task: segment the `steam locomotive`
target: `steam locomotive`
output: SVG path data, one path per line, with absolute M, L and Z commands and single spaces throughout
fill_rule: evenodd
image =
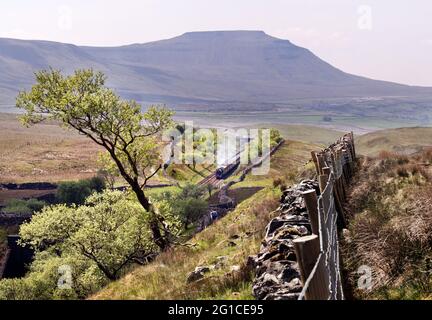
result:
M 226 163 L 217 168 L 216 172 L 215 170 L 215 175 L 217 179 L 222 179 L 224 178 L 234 170 L 240 163 L 240 154 L 241 153 L 237 154 L 234 161 L 230 163 Z

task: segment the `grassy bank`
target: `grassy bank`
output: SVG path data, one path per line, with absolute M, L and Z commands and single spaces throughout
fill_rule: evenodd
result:
M 384 152 L 375 159 L 365 160 L 352 189 L 350 196 L 348 209 L 351 215 L 349 230 L 343 242 L 344 261 L 350 272 L 355 297 L 359 299 L 432 299 L 432 267 L 431 263 L 432 255 L 431 243 L 432 239 L 432 172 L 430 168 L 432 161 L 432 152 L 426 152 L 410 157 Z M 357 271 L 360 266 L 367 266 L 371 271 L 371 281 L 372 287 L 365 290 L 357 287 L 358 276 Z
M 234 210 L 192 238 L 187 244 L 178 246 L 168 252 L 163 253 L 147 266 L 137 267 L 120 280 L 112 283 L 98 293 L 89 298 L 93 299 L 252 299 L 252 285 L 253 275 L 246 265 L 248 256 L 256 254 L 261 244 L 265 227 L 273 216 L 273 212 L 278 206 L 280 194 L 279 186 L 274 186 L 274 180 L 282 180 L 287 184 L 297 182 L 297 176 L 310 156 L 310 151 L 318 149 L 316 145 L 287 141 L 274 155 L 271 159 L 271 171 L 265 176 L 255 176 L 249 175 L 244 182 L 234 185 L 231 192 L 237 200 L 242 200 Z M 210 272 L 206 273 L 204 278 L 196 282 L 187 283 L 188 274 L 198 266 L 210 266 Z
M 422 127 L 414 127 L 412 128 L 404 128 L 383 130 L 370 133 L 360 136 L 356 140 L 356 147 L 359 154 L 370 156 L 377 156 L 382 150 L 402 154 L 412 154 L 421 151 L 427 146 L 432 147 L 432 128 Z
M 95 299 L 251 299 L 251 285 L 252 275 L 245 265 L 248 256 L 256 253 L 261 242 L 265 226 L 271 217 L 271 213 L 277 205 L 278 193 L 266 188 L 242 203 L 230 214 L 218 221 L 196 236 L 187 243 L 161 255 L 153 262 L 146 266 L 137 268 L 122 279 L 112 283 L 107 288 L 90 298 Z M 223 263 L 218 268 L 211 270 L 202 280 L 188 284 L 186 276 L 198 266 L 209 266 L 216 265 L 219 260 Z

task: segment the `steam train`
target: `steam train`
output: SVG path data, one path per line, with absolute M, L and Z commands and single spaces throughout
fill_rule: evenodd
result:
M 230 163 L 226 163 L 217 168 L 215 172 L 215 175 L 217 179 L 222 179 L 224 178 L 233 171 L 234 171 L 236 167 L 240 164 L 240 154 L 241 153 L 237 154 L 234 161 Z

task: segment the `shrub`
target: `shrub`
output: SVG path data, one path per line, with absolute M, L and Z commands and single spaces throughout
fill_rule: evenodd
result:
M 179 216 L 182 220 L 184 224 L 184 227 L 186 230 L 190 223 L 194 222 L 198 219 L 205 214 L 208 208 L 207 202 L 201 199 L 196 199 L 190 197 L 185 199 L 179 199 L 176 203 L 176 210 Z
M 20 231 L 21 241 L 39 250 L 44 249 L 57 254 L 63 257 L 73 255 L 87 259 L 99 268 L 108 279 L 117 279 L 123 269 L 132 263 L 144 261 L 146 255 L 156 250 L 149 229 L 149 222 L 138 202 L 128 199 L 127 194 L 117 191 L 106 191 L 99 194 L 94 194 L 86 200 L 86 205 L 77 207 L 69 207 L 62 205 L 47 207 L 41 213 L 34 215 L 31 221 L 22 225 Z
M 206 192 L 205 187 L 193 184 L 186 184 L 182 189 L 179 195 L 178 196 L 179 198 L 184 200 L 190 198 L 198 199 L 202 197 L 205 193 Z
M 270 129 L 270 135 L 271 145 L 273 146 L 277 144 L 278 143 L 283 140 L 283 139 L 279 131 L 280 130 L 274 129 Z
M 144 214 L 142 207 L 136 200 L 132 200 L 129 194 L 118 191 L 106 191 L 93 195 L 86 199 L 85 205 L 69 207 L 63 204 L 44 208 L 42 212 L 34 215 L 31 221 L 23 224 L 20 231 L 22 242 L 35 248 L 36 252 L 35 259 L 30 266 L 29 271 L 23 279 L 8 279 L 0 281 L 0 300 L 5 299 L 81 299 L 99 290 L 111 280 L 118 279 L 128 267 L 135 263 L 143 264 L 148 262 L 149 257 L 154 255 L 158 248 L 154 243 L 149 227 L 148 216 Z M 171 208 L 158 204 L 159 211 L 170 228 L 175 222 L 171 215 Z M 58 287 L 61 275 L 67 281 L 62 283 L 71 287 Z
M 82 299 L 94 292 L 100 289 L 107 284 L 107 280 L 97 267 L 81 257 L 75 256 L 60 257 L 46 252 L 42 252 L 37 254 L 28 274 L 24 278 L 16 279 L 5 279 L 0 281 L 0 300 L 39 300 L 62 299 Z M 66 280 L 61 288 L 58 285 L 61 275 Z M 70 271 L 70 278 L 67 273 Z M 70 287 L 65 287 L 70 284 Z
M 41 210 L 46 204 L 44 201 L 42 201 L 35 199 L 24 200 L 18 199 L 13 199 L 8 201 L 3 211 L 5 213 L 27 214 L 30 214 Z
M 174 179 L 178 181 L 182 181 L 186 180 L 186 178 L 184 174 L 179 170 L 177 169 L 175 165 L 169 165 L 167 169 L 167 174 Z
M 201 216 L 205 214 L 208 208 L 207 202 L 203 198 L 208 191 L 206 187 L 190 184 L 186 184 L 179 193 L 168 192 L 163 192 L 159 195 L 153 197 L 156 203 L 156 205 L 164 207 L 164 211 L 168 211 L 183 223 L 184 229 L 187 229 L 190 224 L 196 222 Z
M 105 188 L 106 186 L 103 177 L 97 176 L 94 177 L 89 179 L 88 180 L 89 188 L 97 192 L 102 192 Z
M 102 177 L 94 177 L 94 178 L 76 181 L 63 182 L 59 184 L 56 196 L 58 203 L 64 203 L 68 205 L 72 205 L 73 204 L 77 205 L 84 204 L 86 198 L 90 196 L 94 192 L 101 192 L 105 187 L 105 183 Z

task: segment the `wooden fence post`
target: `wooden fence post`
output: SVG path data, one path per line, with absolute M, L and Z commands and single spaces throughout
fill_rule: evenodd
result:
M 324 156 L 321 154 L 317 154 L 318 165 L 320 170 L 319 176 L 320 175 L 324 173 L 322 171 L 325 166 Z
M 319 239 L 317 235 L 311 235 L 309 236 L 301 237 L 293 240 L 294 245 L 303 285 L 305 285 L 306 282 L 314 268 L 320 255 Z M 305 295 L 306 300 L 327 300 L 329 296 L 328 275 L 327 277 L 323 257 L 321 256 L 320 262 L 306 290 Z
M 342 173 L 340 181 L 341 182 L 343 197 L 345 200 L 347 196 L 346 192 L 346 184 L 347 180 L 346 178 L 344 166 L 342 166 Z M 336 161 L 342 162 L 342 157 L 343 157 L 341 149 L 338 149 L 336 152 Z
M 319 185 L 321 193 L 321 195 L 324 191 L 328 182 L 329 176 L 328 174 L 323 174 L 319 176 Z M 331 169 L 327 167 L 326 168 L 322 168 L 322 171 L 324 171 L 328 172 Z
M 312 151 L 311 154 L 311 156 L 315 166 L 317 174 L 317 176 L 320 175 L 320 169 L 319 167 L 317 155 L 315 151 Z
M 319 228 L 318 207 L 318 200 L 317 195 L 315 189 L 314 189 L 303 192 L 302 194 L 304 198 L 306 207 L 308 212 L 309 219 L 311 224 L 312 233 L 318 236 L 319 236 Z
M 327 167 L 323 168 L 323 174 L 329 176 L 330 176 L 331 172 L 331 168 L 330 167 Z

